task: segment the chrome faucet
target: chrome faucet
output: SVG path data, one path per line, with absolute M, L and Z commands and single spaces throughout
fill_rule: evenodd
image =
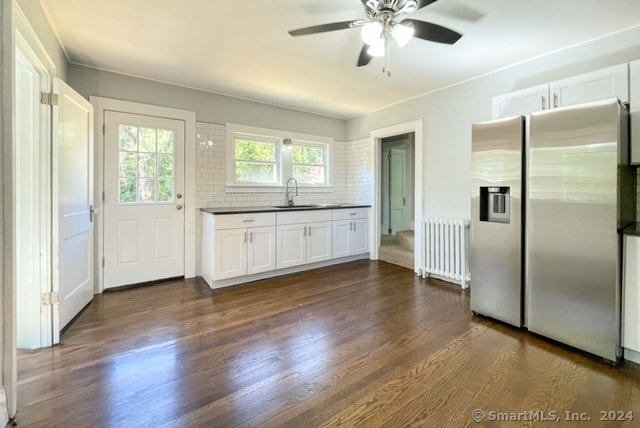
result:
M 285 204 L 288 206 L 294 206 L 293 197 L 298 195 L 298 183 L 296 179 L 292 177 L 290 177 L 287 182 L 286 188 L 285 199 Z M 292 190 L 290 190 L 290 184 L 292 180 L 294 181 L 295 185 L 295 194 L 292 194 Z

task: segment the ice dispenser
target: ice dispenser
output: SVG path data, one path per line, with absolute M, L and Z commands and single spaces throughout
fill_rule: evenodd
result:
M 510 187 L 506 186 L 480 186 L 480 221 L 504 223 L 510 223 Z

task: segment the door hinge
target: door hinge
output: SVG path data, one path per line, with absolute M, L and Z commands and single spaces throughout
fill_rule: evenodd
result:
M 102 261 L 102 266 L 104 269 L 105 265 L 105 259 L 103 256 Z
M 41 304 L 42 306 L 46 306 L 59 303 L 59 296 L 58 292 L 48 292 L 46 293 L 42 293 L 41 296 Z
M 101 196 L 103 203 L 105 200 L 105 193 L 106 192 L 102 191 Z
M 106 126 L 104 123 L 102 126 L 102 131 L 103 137 L 106 133 Z
M 50 106 L 58 105 L 58 94 L 52 93 L 41 92 L 40 102 L 44 105 L 52 105 Z

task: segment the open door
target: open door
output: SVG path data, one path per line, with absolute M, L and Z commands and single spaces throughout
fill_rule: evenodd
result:
M 58 93 L 58 102 L 53 109 L 53 160 L 52 164 L 53 176 L 53 268 L 53 290 L 52 294 L 54 343 L 59 343 L 61 330 L 92 300 L 94 292 L 93 257 L 93 216 L 93 107 L 89 102 L 59 79 L 54 80 L 54 93 Z

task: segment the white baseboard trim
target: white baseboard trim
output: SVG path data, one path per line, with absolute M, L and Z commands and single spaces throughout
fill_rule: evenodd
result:
M 5 426 L 7 425 L 9 421 L 7 403 L 6 396 L 5 392 L 4 387 L 0 386 L 0 426 L 4 427 Z
M 633 362 L 637 364 L 640 364 L 640 353 L 630 349 L 624 348 L 624 359 Z

